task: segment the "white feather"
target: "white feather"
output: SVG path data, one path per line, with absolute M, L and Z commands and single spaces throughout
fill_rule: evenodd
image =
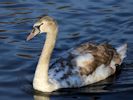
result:
M 127 48 L 127 44 L 123 44 L 123 45 L 117 48 L 116 49 L 121 58 L 122 62 L 123 60 L 126 56 Z
M 90 62 L 94 61 L 94 58 L 92 54 L 88 53 L 89 54 L 84 54 L 79 56 L 75 59 L 76 61 L 77 66 L 84 67 L 84 62 Z
M 103 64 L 98 67 L 97 68 L 93 73 L 88 76 L 84 78 L 84 83 L 85 81 L 84 85 L 91 84 L 99 81 L 102 80 L 106 79 L 106 78 L 112 74 L 112 72 L 111 67 L 106 66 Z

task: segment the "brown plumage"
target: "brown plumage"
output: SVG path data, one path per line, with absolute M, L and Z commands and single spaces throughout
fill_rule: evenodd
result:
M 115 63 L 120 65 L 125 57 L 126 56 L 127 44 L 125 44 L 121 46 L 116 50 L 111 46 L 108 44 L 103 44 L 97 45 L 89 43 L 83 44 L 76 48 L 74 48 L 67 52 L 54 62 L 50 65 L 50 60 L 56 41 L 56 37 L 58 33 L 58 27 L 57 23 L 53 18 L 48 16 L 44 16 L 33 25 L 33 30 L 27 38 L 27 40 L 29 40 L 36 36 L 38 34 L 43 33 L 47 33 L 46 40 L 44 44 L 44 46 L 38 62 L 34 77 L 33 84 L 34 89 L 37 90 L 45 92 L 51 92 L 61 88 L 69 88 L 86 86 L 86 85 L 94 83 L 104 79 L 115 73 L 116 69 Z
M 81 54 L 85 54 L 89 53 L 93 55 L 94 59 L 92 62 L 84 62 L 84 67 L 80 67 L 80 71 L 82 75 L 86 75 L 90 74 L 99 66 L 103 64 L 105 64 L 107 66 L 109 65 L 112 59 L 114 59 L 116 63 L 118 63 L 119 65 L 120 61 L 120 57 L 119 55 L 114 48 L 110 45 L 106 43 L 105 43 L 98 45 L 93 44 L 89 43 L 85 43 L 87 44 L 84 44 L 77 48 L 75 49 Z

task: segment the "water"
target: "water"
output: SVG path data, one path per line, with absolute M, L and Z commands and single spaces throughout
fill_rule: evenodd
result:
M 133 88 L 133 52 L 133 10 L 133 0 L 0 0 L 0 99 L 3 100 L 46 100 L 50 99 L 55 100 L 76 100 L 74 99 L 83 100 L 126 100 L 133 98 L 132 94 Z M 58 22 L 59 24 L 59 33 L 57 43 L 53 54 L 52 59 L 56 59 L 57 57 L 62 55 L 65 51 L 82 43 L 89 41 L 99 43 L 103 42 L 107 42 L 115 46 L 119 45 L 126 42 L 128 43 L 128 50 L 127 57 L 118 73 L 105 80 L 95 84 L 79 89 L 66 90 L 55 92 L 50 96 L 49 95 L 37 93 L 33 95 L 32 82 L 33 77 L 36 66 L 43 44 L 45 36 L 41 35 L 28 42 L 25 40 L 27 36 L 31 30 L 34 23 L 39 17 L 45 15 L 53 16 Z

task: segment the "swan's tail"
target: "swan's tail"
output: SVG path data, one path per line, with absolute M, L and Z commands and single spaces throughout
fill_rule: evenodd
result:
M 116 48 L 117 51 L 120 56 L 122 62 L 123 60 L 126 56 L 127 48 L 127 44 L 126 43 Z

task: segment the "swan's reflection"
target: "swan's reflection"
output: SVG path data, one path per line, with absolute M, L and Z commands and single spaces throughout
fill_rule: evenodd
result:
M 50 96 L 48 95 L 34 95 L 34 100 L 50 100 Z
M 50 95 L 34 95 L 34 100 L 51 100 Z M 87 96 L 86 99 L 91 100 L 99 100 L 100 98 L 100 97 L 92 95 L 91 96 Z M 68 100 L 69 100 L 70 97 L 71 99 L 72 100 L 79 99 L 78 96 L 74 98 L 73 96 L 69 95 L 69 96 Z M 56 100 L 63 100 L 64 97 L 61 98 L 58 96 L 60 98 L 56 98 Z

